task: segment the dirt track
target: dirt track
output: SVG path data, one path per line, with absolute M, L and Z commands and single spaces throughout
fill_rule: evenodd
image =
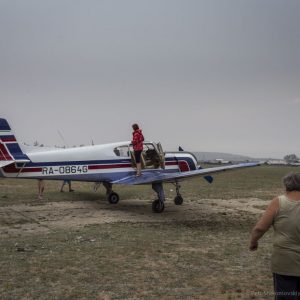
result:
M 32 205 L 15 205 L 0 207 L 0 235 L 10 234 L 10 235 L 27 233 L 48 232 L 60 228 L 79 228 L 93 224 L 113 223 L 122 222 L 130 223 L 147 222 L 165 222 L 188 221 L 203 219 L 207 219 L 219 214 L 226 214 L 233 218 L 240 218 L 245 215 L 260 214 L 266 206 L 266 202 L 255 198 L 248 198 L 246 199 L 234 199 L 230 200 L 214 199 L 203 199 L 196 201 L 185 201 L 182 206 L 175 206 L 170 199 L 166 203 L 165 211 L 160 214 L 156 214 L 151 211 L 151 200 L 144 201 L 136 199 L 120 201 L 118 205 L 113 205 L 109 204 L 105 201 L 80 201 L 48 202 L 44 200 L 40 203 Z

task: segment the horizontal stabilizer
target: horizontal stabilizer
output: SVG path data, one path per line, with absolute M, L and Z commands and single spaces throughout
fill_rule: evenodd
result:
M 11 164 L 16 163 L 25 164 L 30 162 L 30 160 L 25 160 L 25 159 L 23 160 L 12 160 L 0 161 L 0 168 L 2 168 Z
M 4 161 L 0 161 L 0 168 L 2 168 L 11 164 L 15 162 L 14 160 L 8 160 L 10 161 L 5 160 Z
M 14 161 L 16 162 L 15 163 L 25 164 L 30 162 L 30 160 L 28 159 L 18 159 Z

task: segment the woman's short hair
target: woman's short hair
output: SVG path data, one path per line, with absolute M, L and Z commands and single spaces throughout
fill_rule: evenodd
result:
M 288 191 L 300 191 L 300 173 L 290 173 L 283 177 L 283 182 L 285 186 L 287 192 Z
M 138 130 L 139 128 L 138 123 L 137 125 L 136 123 L 132 125 L 132 127 L 134 130 Z

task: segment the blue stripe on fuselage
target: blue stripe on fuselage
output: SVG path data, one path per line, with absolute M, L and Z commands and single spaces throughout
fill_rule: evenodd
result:
M 95 160 L 75 161 L 67 161 L 47 162 L 35 162 L 37 163 L 31 162 L 27 164 L 26 163 L 26 167 L 32 167 L 51 166 L 55 166 L 74 165 L 91 165 L 104 164 L 131 163 L 131 160 L 129 159 L 127 160 L 121 159 L 119 160 Z

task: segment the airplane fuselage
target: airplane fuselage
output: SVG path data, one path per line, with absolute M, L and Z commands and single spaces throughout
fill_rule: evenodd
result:
M 47 151 L 24 153 L 30 162 L 25 163 L 17 163 L 6 166 L 2 168 L 3 177 L 18 178 L 29 178 L 53 180 L 63 180 L 67 179 L 75 181 L 80 181 L 101 182 L 105 181 L 110 182 L 135 174 L 135 169 L 132 159 L 129 154 L 121 156 L 116 150 L 122 147 L 128 146 L 131 142 L 122 142 L 118 143 L 63 149 L 58 149 Z M 142 172 L 156 171 L 162 173 L 191 171 L 197 169 L 197 162 L 195 158 L 191 153 L 183 152 L 171 152 L 164 155 L 164 168 L 147 168 L 146 165 Z

